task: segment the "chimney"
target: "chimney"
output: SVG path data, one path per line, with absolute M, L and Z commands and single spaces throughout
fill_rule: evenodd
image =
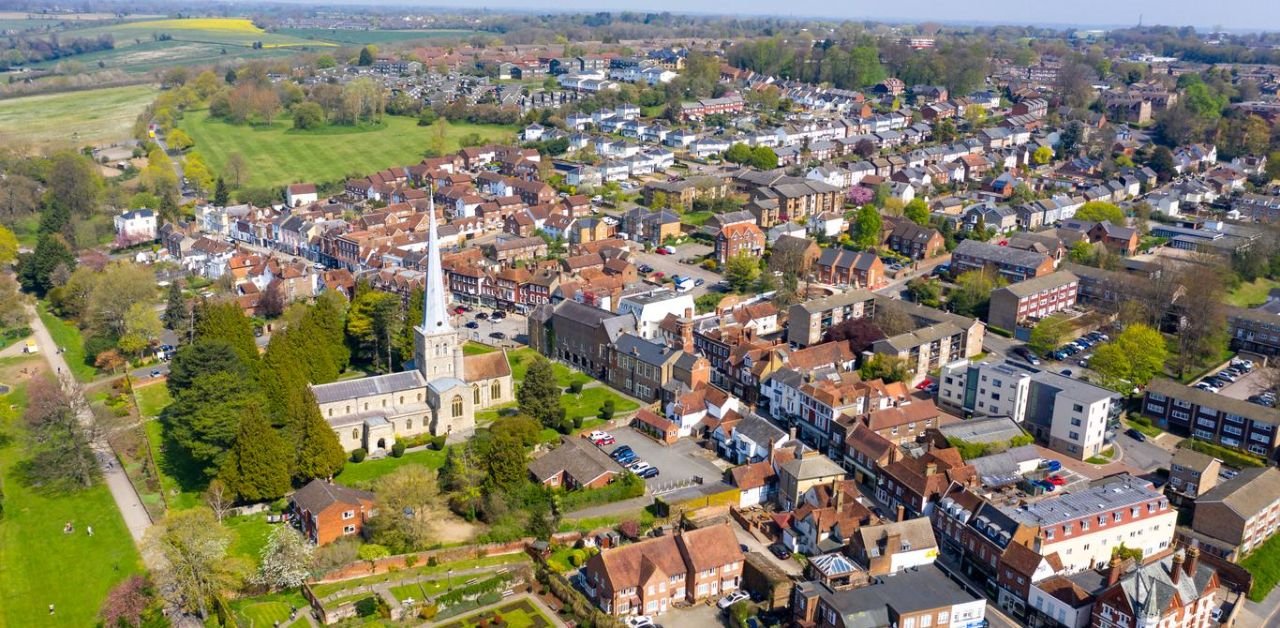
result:
M 1187 558 L 1184 564 L 1185 571 L 1188 576 L 1194 577 L 1195 574 L 1198 567 L 1198 560 L 1200 552 L 1197 541 L 1193 541 L 1193 543 L 1187 550 Z
M 1172 558 L 1170 573 L 1170 579 L 1173 584 L 1177 585 L 1183 573 L 1185 559 L 1183 551 L 1178 551 Z
M 839 480 L 833 480 L 832 485 L 832 491 L 834 492 L 835 500 L 835 511 L 840 514 L 843 511 L 844 501 L 844 492 L 839 485 Z
M 789 438 L 788 442 L 791 443 L 796 440 L 797 430 L 796 426 L 792 426 L 789 430 Z
M 694 354 L 695 350 L 693 327 L 692 311 L 686 309 L 684 318 L 680 319 L 677 323 L 680 336 L 681 347 L 684 352 Z
M 898 552 L 901 548 L 901 535 L 897 532 L 889 532 L 885 538 L 885 546 L 883 550 L 882 555 L 887 558 Z
M 1116 584 L 1121 577 L 1122 561 L 1119 557 L 1113 557 L 1109 567 L 1107 580 L 1108 586 L 1112 586 Z
M 901 522 L 905 520 L 905 507 L 900 504 L 897 506 L 896 517 L 896 521 Z
M 934 462 L 928 462 L 925 467 L 925 476 L 927 477 L 935 475 L 937 472 L 937 464 Z
M 768 457 L 768 461 L 771 467 L 774 466 L 776 449 L 775 448 L 775 443 L 773 439 L 770 439 L 769 442 Z

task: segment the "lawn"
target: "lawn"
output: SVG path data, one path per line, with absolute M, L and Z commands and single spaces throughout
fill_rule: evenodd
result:
M 434 469 L 442 468 L 447 452 L 425 449 L 406 453 L 402 458 L 395 458 L 390 456 L 377 460 L 368 460 L 358 463 L 348 461 L 341 472 L 336 476 L 336 480 L 348 486 L 369 483 L 392 472 L 401 466 L 408 464 L 419 464 Z
M 274 31 L 279 34 L 301 39 L 329 42 L 346 45 L 356 45 L 379 44 L 431 39 L 452 38 L 464 38 L 473 35 L 477 31 L 443 29 L 437 30 L 364 30 L 309 28 L 287 28 Z
M 1146 436 L 1152 438 L 1158 437 L 1164 431 L 1153 424 L 1149 418 L 1142 416 L 1134 416 L 1129 418 L 1127 427 L 1135 429 Z
M 263 628 L 278 625 L 285 625 L 293 608 L 301 609 L 299 615 L 308 612 L 309 605 L 301 593 L 294 591 L 267 595 L 250 598 L 241 598 L 231 602 L 230 607 L 244 625 Z
M 171 443 L 167 443 L 164 436 L 164 425 L 158 420 L 151 420 L 144 424 L 146 434 L 152 455 L 155 459 L 161 485 L 168 507 L 175 510 L 189 509 L 202 503 L 201 493 L 207 485 L 207 481 L 195 464 Z
M 444 625 L 442 628 L 477 628 L 484 626 L 496 625 L 490 620 L 496 616 L 501 616 L 501 625 L 508 628 L 549 628 L 554 625 L 548 617 L 530 601 L 526 599 L 521 599 L 495 608 L 480 611 Z
M 431 127 L 418 127 L 416 119 L 386 115 L 382 124 L 371 128 L 330 127 L 313 131 L 293 131 L 289 120 L 280 120 L 269 126 L 234 125 L 209 117 L 206 110 L 187 113 L 180 125 L 195 141 L 195 150 L 205 157 L 215 172 L 222 172 L 230 154 L 239 152 L 245 158 L 249 175 L 246 185 L 251 187 L 280 186 L 299 181 L 322 183 L 340 181 L 352 175 L 365 175 L 393 166 L 418 163 L 429 144 Z M 492 125 L 476 125 L 459 122 L 448 125 L 446 152 L 458 150 L 460 138 L 470 133 L 479 133 L 484 141 L 502 141 L 512 136 L 515 127 Z
M 1253 585 L 1248 595 L 1248 599 L 1254 602 L 1262 602 L 1280 581 L 1280 535 L 1275 535 L 1266 540 L 1263 544 L 1251 552 L 1240 564 L 1246 570 L 1253 576 Z
M 0 398 L 0 425 L 8 438 L 0 447 L 0 481 L 4 490 L 4 514 L 0 522 L 0 626 L 31 626 L 48 625 L 93 626 L 105 595 L 114 584 L 141 569 L 138 553 L 107 488 L 101 484 L 74 493 L 50 494 L 31 490 L 17 477 L 14 466 L 23 459 L 25 433 L 17 419 L 24 398 L 22 388 Z M 75 534 L 63 534 L 63 524 L 69 520 L 75 524 Z M 48 611 L 49 604 L 55 605 L 56 615 L 50 618 Z M 86 535 L 86 526 L 93 526 L 95 536 Z
M 463 347 L 463 352 L 465 356 L 477 355 L 481 355 L 494 352 L 499 350 L 492 346 L 476 342 L 466 342 Z
M 392 580 L 399 580 L 416 576 L 431 576 L 447 578 L 450 570 L 454 571 L 455 584 L 477 576 L 469 575 L 464 578 L 461 572 L 488 567 L 495 567 L 529 562 L 529 555 L 522 553 L 514 553 L 502 555 L 444 563 L 433 566 L 425 565 L 389 573 L 355 579 L 312 585 L 313 594 L 321 598 L 349 589 L 364 585 L 371 585 Z
M 1271 290 L 1280 287 L 1280 281 L 1260 277 L 1252 282 L 1244 283 L 1226 295 L 1226 301 L 1231 305 L 1244 308 L 1253 308 L 1266 302 Z
M 532 348 L 525 347 L 508 352 L 508 359 L 511 365 L 513 379 L 518 383 L 523 382 L 529 366 L 537 354 Z M 585 383 L 592 381 L 591 377 L 586 374 L 576 371 L 562 363 L 553 361 L 552 366 L 558 385 L 567 388 L 575 380 Z
M 134 391 L 137 399 L 140 414 L 144 418 L 151 418 L 158 417 L 161 411 L 173 401 L 164 381 L 156 381 L 144 386 L 135 387 Z
M 73 324 L 57 317 L 48 311 L 44 303 L 38 303 L 37 308 L 39 316 L 48 330 L 54 342 L 64 350 L 66 362 L 76 379 L 82 382 L 90 382 L 97 376 L 97 369 L 86 363 L 82 336 L 80 330 Z
M 156 88 L 151 85 L 136 85 L 43 95 L 30 96 L 0 101 L 0 144 L 11 146 L 30 145 L 34 147 L 70 146 L 78 148 L 87 144 L 105 144 L 129 138 L 136 118 L 156 96 Z
M 229 555 L 248 558 L 256 565 L 269 536 L 275 527 L 282 524 L 271 524 L 267 522 L 265 513 L 241 516 L 224 519 L 223 524 L 234 533 L 234 538 L 229 548 Z

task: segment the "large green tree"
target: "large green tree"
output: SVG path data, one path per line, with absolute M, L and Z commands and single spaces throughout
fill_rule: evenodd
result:
M 264 404 L 251 378 L 243 378 L 226 371 L 218 371 L 195 378 L 189 388 L 182 391 L 162 413 L 168 432 L 176 443 L 200 466 L 208 477 L 216 475 L 228 451 L 234 447 L 242 416 Z
M 403 313 L 399 297 L 393 294 L 376 290 L 366 290 L 355 297 L 348 312 L 347 321 L 347 335 L 363 356 L 376 368 L 382 368 L 389 371 L 394 367 L 391 362 L 393 346 L 403 324 Z
M 18 268 L 19 280 L 25 290 L 43 296 L 57 285 L 56 278 L 60 268 L 68 275 L 76 266 L 76 257 L 71 248 L 60 234 L 47 233 L 41 235 L 32 254 L 22 256 Z
M 1142 324 L 1134 324 L 1127 327 L 1110 342 L 1104 344 L 1096 349 L 1090 361 L 1090 368 L 1100 375 L 1102 385 L 1127 394 L 1134 386 L 1143 387 L 1154 377 L 1162 372 L 1168 356 L 1168 351 L 1163 338 L 1157 330 Z
M 252 363 L 259 357 L 252 323 L 235 301 L 230 300 L 204 301 L 197 310 L 196 316 L 195 339 L 200 340 L 222 340 L 229 344 L 247 364 Z
M 879 246 L 883 224 L 882 219 L 877 209 L 871 205 L 865 205 L 857 211 L 854 224 L 851 229 L 851 235 L 854 245 L 863 249 L 870 249 Z
M 725 279 L 733 290 L 739 292 L 745 292 L 749 290 L 760 274 L 759 259 L 746 251 L 742 251 L 727 260 L 724 271 Z
M 1074 217 L 1079 220 L 1099 222 L 1108 221 L 1114 224 L 1120 225 L 1124 224 L 1124 213 L 1122 209 L 1115 205 L 1104 201 L 1089 201 L 1078 209 Z
M 238 431 L 233 445 L 220 466 L 218 477 L 240 500 L 252 502 L 276 499 L 287 493 L 291 485 L 290 451 L 285 442 L 273 428 L 258 405 L 248 405 L 239 421 Z
M 541 356 L 535 356 L 528 368 L 524 379 L 517 391 L 516 397 L 521 412 L 533 418 L 545 427 L 558 427 L 560 422 L 564 417 L 564 411 L 560 397 L 562 392 L 557 384 L 551 362 Z

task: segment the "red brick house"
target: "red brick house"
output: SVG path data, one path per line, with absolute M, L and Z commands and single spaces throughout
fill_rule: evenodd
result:
M 528 470 L 533 480 L 550 488 L 580 489 L 602 488 L 623 472 L 623 468 L 597 447 L 584 438 L 573 438 L 562 435 L 560 446 L 528 463 Z
M 694 603 L 736 590 L 740 587 L 744 560 L 737 538 L 727 523 L 655 538 L 604 551 L 591 558 L 584 569 L 584 587 L 589 597 L 605 613 L 616 616 L 639 614 L 656 615 L 672 609 L 676 603 Z
M 864 251 L 852 251 L 841 248 L 823 249 L 814 267 L 814 271 L 818 280 L 826 283 L 872 289 L 879 287 L 885 283 L 883 262 L 873 253 Z
M 916 260 L 930 259 L 945 252 L 945 239 L 937 230 L 931 227 L 922 226 L 908 220 L 903 220 L 898 222 L 888 238 L 888 245 L 891 250 Z
M 724 226 L 717 235 L 715 241 L 715 257 L 722 266 L 730 259 L 743 252 L 756 257 L 763 255 L 765 249 L 766 237 L 763 231 L 754 223 L 737 223 Z
M 317 545 L 324 545 L 344 537 L 359 534 L 368 520 L 376 513 L 375 497 L 372 492 L 354 489 L 318 479 L 314 479 L 290 497 L 291 509 L 299 519 L 304 536 Z

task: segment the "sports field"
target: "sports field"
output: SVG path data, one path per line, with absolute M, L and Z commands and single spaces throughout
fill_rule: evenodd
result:
M 64 146 L 80 147 L 89 144 L 102 144 L 129 138 L 134 120 L 156 96 L 156 89 L 150 85 L 137 85 L 0 100 L 0 145 L 41 147 Z
M 243 184 L 248 187 L 279 186 L 295 182 L 326 182 L 343 180 L 349 176 L 363 176 L 392 166 L 418 163 L 429 144 L 430 127 L 418 127 L 416 119 L 386 115 L 382 124 L 375 127 L 329 127 L 312 131 L 294 131 L 289 120 L 278 121 L 270 126 L 234 125 L 209 117 L 204 110 L 187 113 L 179 126 L 194 138 L 196 151 L 204 157 L 216 172 L 222 172 L 229 155 L 238 152 L 246 159 L 249 178 Z M 459 138 L 472 132 L 479 133 L 486 143 L 508 140 L 514 135 L 515 127 L 451 123 L 448 129 L 446 151 L 457 151 Z

